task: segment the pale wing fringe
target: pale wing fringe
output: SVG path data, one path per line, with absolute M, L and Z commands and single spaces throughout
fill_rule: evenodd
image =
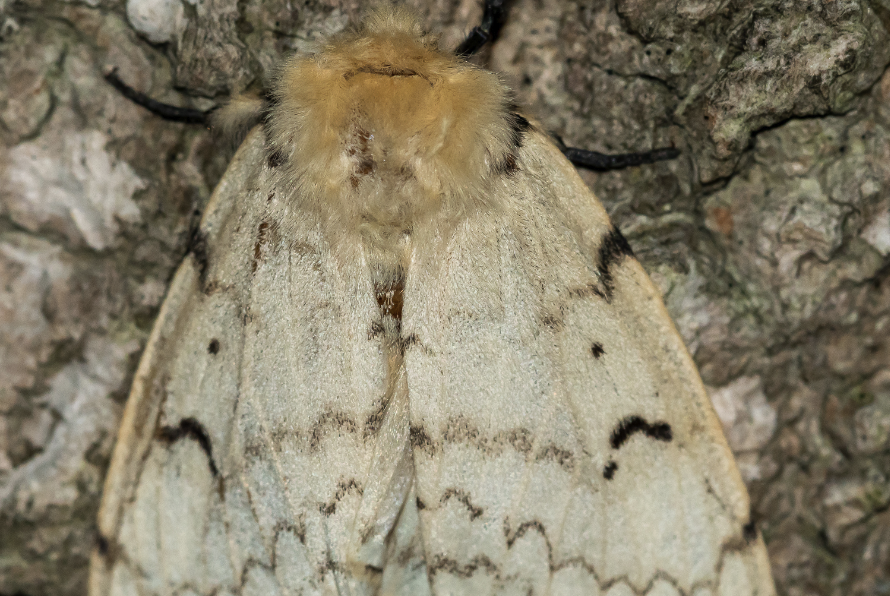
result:
M 168 356 L 164 351 L 165 339 L 175 332 L 183 306 L 194 292 L 201 273 L 193 255 L 189 255 L 177 270 L 157 318 L 136 372 L 120 425 L 119 435 L 106 478 L 98 519 L 98 528 L 101 538 L 116 537 L 123 508 L 127 505 L 142 459 L 153 437 L 151 433 L 158 415 L 160 395 L 150 392 L 151 382 L 160 363 Z M 233 207 L 236 191 L 232 187 L 242 187 L 245 182 L 242 176 L 252 174 L 263 159 L 263 134 L 257 129 L 239 148 L 232 160 L 226 173 L 214 191 L 202 217 L 201 229 L 207 230 L 209 243 L 214 241 L 220 225 L 228 216 Z M 89 590 L 92 595 L 108 593 L 108 570 L 98 548 L 92 554 L 90 571 Z M 114 549 L 113 544 L 103 545 Z

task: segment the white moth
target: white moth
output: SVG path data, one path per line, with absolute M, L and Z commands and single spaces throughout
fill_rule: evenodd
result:
M 136 375 L 110 469 L 99 519 L 100 543 L 92 561 L 90 595 L 450 595 L 767 596 L 775 593 L 763 542 L 750 517 L 748 496 L 696 370 L 652 284 L 600 204 L 541 128 L 517 112 L 498 77 L 439 49 L 410 16 L 391 7 L 373 13 L 361 29 L 337 36 L 317 54 L 292 58 L 281 71 L 265 126 L 250 132 L 214 193 L 200 228 L 200 240 L 177 272 Z

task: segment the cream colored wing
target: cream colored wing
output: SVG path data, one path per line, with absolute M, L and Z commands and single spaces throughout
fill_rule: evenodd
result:
M 265 161 L 262 131 L 254 131 L 239 151 L 215 193 L 201 227 L 202 238 L 177 273 L 136 375 L 107 481 L 99 522 L 100 542 L 92 562 L 90 595 L 175 595 L 373 594 L 384 580 L 407 586 L 417 578 L 396 566 L 384 579 L 387 541 L 411 485 L 406 396 L 387 386 L 387 362 L 379 342 L 371 338 L 369 328 L 380 315 L 360 247 L 345 243 L 333 254 L 308 216 L 285 238 L 264 214 L 277 199 Z M 410 546 L 417 519 L 406 515 L 402 543 Z
M 435 594 L 496 594 L 645 596 L 768 596 L 774 594 L 765 548 L 750 518 L 748 496 L 696 370 L 653 285 L 597 201 L 562 155 L 540 133 L 528 132 L 517 160 L 518 169 L 505 176 L 499 191 L 509 196 L 506 211 L 478 213 L 459 227 L 444 258 L 416 247 L 407 280 L 403 317 L 418 509 L 428 572 Z

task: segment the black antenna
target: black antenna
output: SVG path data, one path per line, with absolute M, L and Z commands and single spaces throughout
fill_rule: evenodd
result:
M 660 161 L 675 159 L 680 155 L 680 151 L 674 148 L 663 148 L 637 153 L 615 154 L 607 154 L 575 148 L 560 146 L 562 152 L 574 165 L 597 171 L 605 171 L 614 170 L 654 163 Z
M 104 73 L 104 78 L 124 96 L 134 103 L 167 120 L 185 123 L 198 124 L 206 124 L 211 110 L 204 111 L 188 108 L 183 108 L 159 102 L 136 90 L 125 83 L 117 76 L 117 68 L 110 68 Z
M 482 47 L 496 36 L 502 26 L 506 13 L 506 6 L 507 0 L 485 0 L 483 10 L 483 14 L 481 22 L 479 26 L 474 27 L 467 37 L 455 50 L 455 54 L 459 56 L 469 56 L 474 54 L 479 51 Z

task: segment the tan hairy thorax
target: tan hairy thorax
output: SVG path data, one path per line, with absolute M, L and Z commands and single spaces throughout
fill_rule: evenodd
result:
M 437 48 L 436 39 L 423 33 L 414 15 L 405 9 L 388 7 L 373 12 L 360 27 L 331 39 L 318 54 L 296 56 L 283 65 L 273 90 L 274 102 L 267 118 L 269 148 L 280 160 L 281 181 L 292 187 L 291 197 L 305 197 L 298 206 L 316 211 L 339 232 L 358 232 L 391 247 L 393 240 L 445 212 L 451 218 L 459 218 L 490 200 L 493 168 L 511 151 L 509 91 L 496 76 Z

